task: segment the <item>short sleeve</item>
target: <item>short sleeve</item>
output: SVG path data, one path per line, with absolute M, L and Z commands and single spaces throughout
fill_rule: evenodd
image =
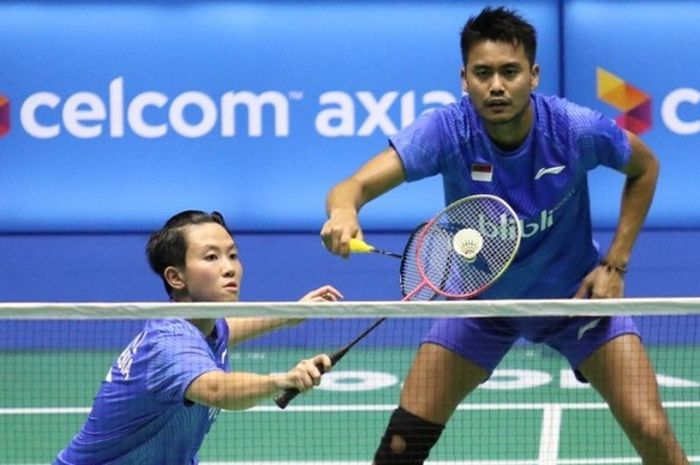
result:
M 577 142 L 580 152 L 588 169 L 592 169 L 600 165 L 606 166 L 620 171 L 628 164 L 631 154 L 631 148 L 628 137 L 624 130 L 618 126 L 616 122 L 597 112 L 590 110 L 588 123 L 579 134 Z
M 389 139 L 391 145 L 397 152 L 403 164 L 407 181 L 414 181 L 438 174 L 441 170 L 441 159 L 446 151 L 445 142 L 445 127 L 443 118 L 447 109 L 441 108 L 424 114 L 419 117 L 411 124 Z
M 185 400 L 185 393 L 192 381 L 204 373 L 211 371 L 222 371 L 217 365 L 208 346 L 199 333 L 187 332 L 166 333 L 154 339 L 153 344 L 149 351 L 150 355 L 147 368 L 147 389 L 156 399 L 166 402 Z

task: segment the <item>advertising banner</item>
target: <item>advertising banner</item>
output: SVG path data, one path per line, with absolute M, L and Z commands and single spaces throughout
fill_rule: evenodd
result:
M 387 137 L 413 121 L 420 113 L 461 98 L 459 33 L 467 18 L 484 7 L 483 2 L 151 2 L 7 2 L 0 5 L 0 66 L 0 232 L 108 232 L 153 230 L 175 211 L 190 208 L 222 211 L 238 231 L 317 231 L 323 222 L 326 192 L 387 144 Z M 362 219 L 368 229 L 410 229 L 438 209 L 443 201 L 439 179 L 403 186 L 367 207 Z M 512 3 L 539 28 L 539 61 L 543 69 L 542 92 L 557 93 L 559 83 L 558 20 L 556 2 L 537 1 Z

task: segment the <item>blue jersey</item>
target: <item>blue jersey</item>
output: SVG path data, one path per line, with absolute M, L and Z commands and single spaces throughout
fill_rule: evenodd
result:
M 620 170 L 629 162 L 631 150 L 627 136 L 613 121 L 592 110 L 574 104 L 564 99 L 533 94 L 530 99 L 535 116 L 532 129 L 520 147 L 510 152 L 502 151 L 492 142 L 468 96 L 463 97 L 460 102 L 429 111 L 389 140 L 402 160 L 407 181 L 413 181 L 438 174 L 442 176 L 446 204 L 472 194 L 491 194 L 501 197 L 512 206 L 521 221 L 523 237 L 517 256 L 508 271 L 479 298 L 565 298 L 574 295 L 583 278 L 595 265 L 600 255 L 592 237 L 587 172 L 600 165 Z
M 229 371 L 229 360 L 227 350 L 229 331 L 225 320 L 216 320 L 214 337 L 207 338 L 191 323 L 182 319 L 148 320 L 143 331 L 136 336 L 113 364 L 101 386 L 89 416 L 80 431 L 54 461 L 54 465 L 142 464 L 189 465 L 198 463 L 197 453 L 205 436 L 216 418 L 219 410 L 187 401 L 185 391 L 198 376 L 211 371 Z

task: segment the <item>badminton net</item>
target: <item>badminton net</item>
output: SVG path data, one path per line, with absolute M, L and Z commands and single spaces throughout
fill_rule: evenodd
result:
M 24 465 L 49 463 L 79 430 L 110 367 L 148 319 L 222 317 L 304 317 L 306 321 L 230 348 L 231 370 L 266 373 L 286 371 L 303 358 L 322 352 L 332 352 L 361 332 L 375 317 L 388 316 L 388 320 L 359 344 L 324 378 L 321 386 L 299 397 L 283 411 L 270 399 L 247 411 L 220 411 L 199 453 L 203 465 L 238 464 L 278 465 L 369 464 L 398 400 L 400 389 L 422 338 L 436 318 L 473 316 L 477 317 L 590 316 L 631 315 L 637 323 L 656 371 L 662 398 L 675 432 L 692 463 L 700 461 L 700 299 L 621 299 L 600 301 L 354 302 L 324 304 L 290 303 L 189 304 L 124 303 L 106 304 L 57 304 L 29 303 L 0 305 L 0 453 L 0 464 Z M 506 465 L 609 464 L 640 463 L 635 453 L 600 396 L 589 385 L 579 382 L 563 357 L 545 345 L 518 340 L 490 378 L 460 404 L 429 459 L 434 464 Z

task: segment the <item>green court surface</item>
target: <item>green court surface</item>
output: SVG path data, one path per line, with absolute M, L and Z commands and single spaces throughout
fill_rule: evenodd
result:
M 510 352 L 493 377 L 460 406 L 431 455 L 431 463 L 485 465 L 589 465 L 641 463 L 599 396 L 591 388 L 574 381 L 565 359 L 538 346 L 518 346 Z M 200 453 L 203 464 L 310 464 L 333 463 L 349 465 L 369 463 L 390 415 L 398 400 L 400 386 L 414 354 L 414 348 L 376 350 L 359 348 L 350 353 L 327 377 L 322 387 L 300 397 L 283 412 L 270 401 L 245 412 L 221 412 Z M 0 437 L 0 464 L 47 464 L 81 426 L 98 386 L 118 352 L 35 352 L 0 352 Z M 663 398 L 676 433 L 693 463 L 700 464 L 700 368 L 698 347 L 650 348 L 659 376 Z M 234 370 L 263 372 L 282 371 L 317 350 L 256 349 L 232 353 Z

